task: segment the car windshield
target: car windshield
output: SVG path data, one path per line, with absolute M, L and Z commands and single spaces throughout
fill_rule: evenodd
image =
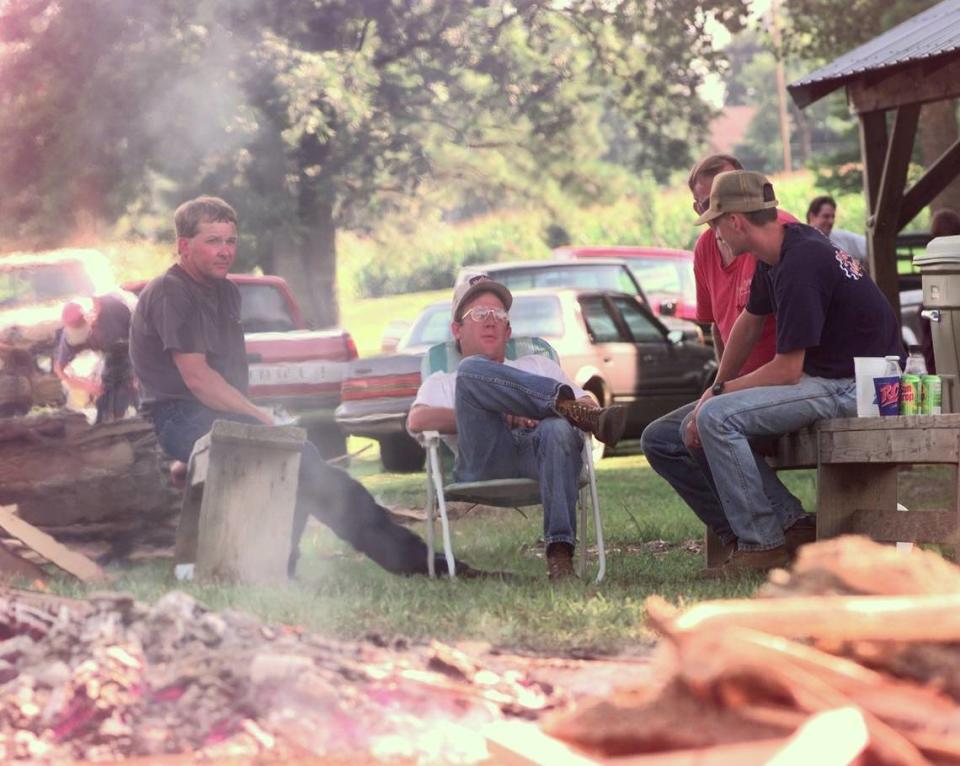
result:
M 499 270 L 491 269 L 490 276 L 513 291 L 536 288 L 583 288 L 609 290 L 635 295 L 639 293 L 633 280 L 623 265 L 615 264 L 584 265 L 580 264 L 559 264 L 551 262 L 549 268 L 541 267 L 521 267 Z
M 241 309 L 241 323 L 245 333 L 266 332 L 285 332 L 297 329 L 281 291 L 268 284 L 238 284 L 242 302 Z
M 510 311 L 512 334 L 517 336 L 559 337 L 563 335 L 564 327 L 560 303 L 555 296 L 516 296 Z M 398 345 L 398 350 L 414 346 L 429 346 L 452 339 L 450 331 L 450 309 L 448 305 L 432 306 L 424 311 Z
M 696 291 L 693 264 L 692 260 L 683 259 L 630 257 L 628 262 L 646 294 L 651 295 L 662 294 L 677 298 L 682 298 L 685 303 L 696 304 Z
M 81 263 L 68 261 L 51 264 L 20 264 L 15 267 L 5 268 L 0 261 L 0 307 L 13 308 L 26 305 L 66 299 L 79 296 L 92 296 L 95 291 L 95 286 Z

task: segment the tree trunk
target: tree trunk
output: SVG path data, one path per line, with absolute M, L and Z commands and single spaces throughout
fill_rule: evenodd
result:
M 317 312 L 316 319 L 318 328 L 336 326 L 339 321 L 339 310 L 336 277 L 336 228 L 333 216 L 333 205 L 331 200 L 320 199 L 316 204 L 314 217 L 307 236 L 306 249 L 303 256 L 307 269 L 307 277 L 309 288 L 313 296 Z
M 928 167 L 958 139 L 957 104 L 955 100 L 948 100 L 929 103 L 923 106 L 919 126 L 921 153 L 924 166 Z M 934 211 L 944 208 L 960 211 L 960 177 L 953 180 L 940 195 L 934 198 L 930 207 Z
M 812 139 L 810 122 L 803 111 L 791 104 L 791 115 L 793 118 L 796 129 L 799 146 L 799 164 L 805 167 L 809 164 L 812 157 Z
M 272 256 L 275 271 L 288 282 L 296 297 L 306 320 L 310 326 L 320 328 L 337 326 L 339 319 L 336 278 L 336 231 L 332 204 L 318 201 L 308 219 L 301 221 L 307 233 L 303 237 L 288 229 L 277 233 L 274 239 Z

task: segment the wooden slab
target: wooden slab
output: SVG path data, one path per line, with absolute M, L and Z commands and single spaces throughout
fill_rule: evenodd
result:
M 295 427 L 266 427 L 216 420 L 210 432 L 209 455 L 196 533 L 196 575 L 200 580 L 263 584 L 286 581 L 291 545 L 301 454 L 305 440 L 305 430 Z
M 19 540 L 48 561 L 86 583 L 106 579 L 103 570 L 94 562 L 85 556 L 70 549 L 58 542 L 54 538 L 15 515 L 16 506 L 1 506 L 0 511 L 0 524 L 6 532 Z
M 821 464 L 856 463 L 958 463 L 958 429 L 933 427 L 904 426 L 890 429 L 842 430 L 833 431 L 821 430 L 819 437 L 819 457 Z

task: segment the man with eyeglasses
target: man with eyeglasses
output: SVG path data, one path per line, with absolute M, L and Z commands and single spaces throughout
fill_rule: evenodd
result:
M 713 386 L 702 395 L 691 418 L 686 421 L 686 441 L 693 449 L 702 448 L 724 513 L 738 541 L 717 575 L 766 570 L 789 563 L 785 532 L 790 524 L 770 501 L 770 484 L 781 484 L 764 460 L 752 450 L 750 439 L 786 434 L 825 418 L 850 417 L 857 411 L 853 356 L 902 355 L 899 325 L 889 303 L 856 260 L 830 242 L 821 232 L 804 224 L 780 224 L 773 186 L 762 174 L 739 170 L 717 174 L 711 190 L 708 208 L 695 222 L 709 225 L 737 259 L 751 252 L 757 263 L 748 302 L 729 339 Z M 758 340 L 765 315 L 777 319 L 776 354 L 765 364 L 744 375 L 743 366 Z M 792 511 L 799 518 L 803 512 L 798 503 Z
M 708 466 L 701 450 L 688 448 L 683 439 L 685 424 L 692 415 L 696 402 L 692 402 L 649 424 L 640 438 L 643 452 L 651 467 L 671 485 L 705 525 L 715 533 L 730 553 L 736 542 L 736 537 L 725 516 Z M 748 253 L 738 258 L 717 236 L 713 228 L 708 227 L 697 240 L 694 251 L 694 266 L 697 296 L 697 322 L 711 325 L 717 361 L 722 364 L 726 344 L 747 303 L 756 262 Z M 715 177 L 723 172 L 743 169 L 737 157 L 727 154 L 713 154 L 695 163 L 689 175 L 688 184 L 693 196 L 693 209 L 699 215 L 708 210 L 710 191 Z M 791 551 L 816 537 L 812 515 L 797 517 L 799 502 L 778 483 L 770 482 L 768 488 L 771 502 L 789 529 L 787 544 Z M 738 372 L 744 374 L 751 372 L 771 360 L 775 353 L 776 329 L 775 317 L 761 317 L 760 337 Z M 779 209 L 776 216 L 781 223 L 796 223 L 798 219 Z
M 256 406 L 247 396 L 248 374 L 244 337 L 240 319 L 241 296 L 237 287 L 226 277 L 237 255 L 237 214 L 229 204 L 217 197 L 200 197 L 184 203 L 174 212 L 178 262 L 147 284 L 140 296 L 130 327 L 130 355 L 142 389 L 142 412 L 153 424 L 160 446 L 170 456 L 186 463 L 197 440 L 208 432 L 216 419 L 272 426 L 273 416 Z M 398 574 L 428 574 L 427 546 L 419 536 L 392 521 L 386 509 L 377 504 L 368 491 L 344 471 L 327 464 L 309 441 L 302 449 L 289 571 L 293 575 L 297 562 L 300 539 L 310 514 L 331 529 L 340 538 L 390 572 Z M 456 574 L 468 577 L 484 575 L 458 560 Z M 269 534 L 269 509 L 264 509 L 264 534 Z M 436 567 L 444 566 L 442 557 L 436 558 Z
M 511 331 L 508 314 L 513 296 L 505 286 L 479 274 L 454 289 L 451 331 L 463 358 L 455 372 L 435 372 L 422 383 L 407 420 L 410 432 L 439 431 L 456 456 L 455 477 L 463 482 L 510 478 L 532 478 L 539 482 L 544 512 L 544 539 L 550 580 L 573 576 L 578 480 L 582 466 L 583 431 L 588 431 L 607 444 L 613 445 L 621 438 L 627 420 L 623 407 L 600 408 L 589 394 L 573 383 L 553 360 L 541 355 L 527 355 L 511 361 L 504 358 Z

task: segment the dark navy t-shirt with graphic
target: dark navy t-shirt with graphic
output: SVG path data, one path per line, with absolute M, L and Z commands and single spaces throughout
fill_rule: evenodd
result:
M 746 310 L 755 315 L 775 314 L 777 323 L 777 353 L 787 353 L 805 348 L 804 371 L 808 375 L 833 379 L 854 377 L 854 356 L 875 357 L 903 353 L 899 327 L 893 310 L 886 298 L 856 260 L 813 228 L 803 224 L 786 224 L 779 262 L 775 267 L 758 261 Z

